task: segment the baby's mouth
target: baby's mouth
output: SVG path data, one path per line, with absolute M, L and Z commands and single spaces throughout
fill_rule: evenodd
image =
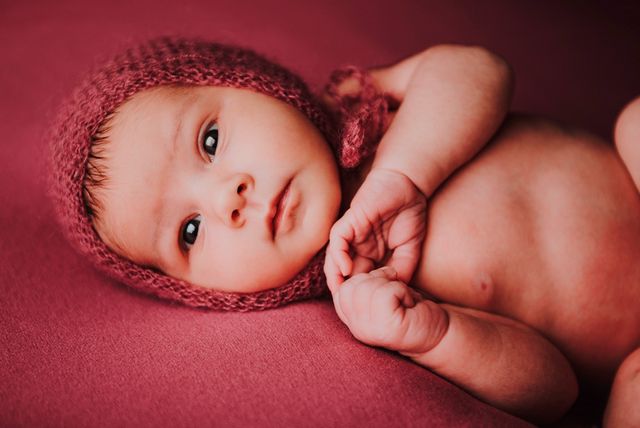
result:
M 271 206 L 270 213 L 271 220 L 270 224 L 272 237 L 274 240 L 284 216 L 286 214 L 286 210 L 289 199 L 290 187 L 291 181 L 288 181 L 282 190 L 277 196 L 273 202 Z

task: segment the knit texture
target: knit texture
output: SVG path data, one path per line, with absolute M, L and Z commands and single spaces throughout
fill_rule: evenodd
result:
M 386 125 L 387 101 L 374 87 L 368 73 L 355 67 L 346 67 L 333 73 L 325 91 L 333 103 L 333 111 L 328 111 L 320 104 L 301 79 L 288 70 L 247 49 L 198 40 L 162 38 L 149 41 L 126 51 L 89 75 L 63 105 L 52 128 L 50 155 L 49 193 L 53 200 L 57 217 L 68 239 L 100 270 L 119 281 L 143 292 L 192 306 L 223 310 L 243 311 L 269 309 L 294 301 L 319 296 L 328 290 L 323 272 L 324 250 L 315 255 L 306 267 L 286 284 L 273 289 L 250 293 L 223 292 L 205 288 L 168 276 L 157 270 L 136 264 L 110 250 L 101 240 L 92 225 L 83 196 L 83 184 L 92 138 L 106 118 L 121 104 L 139 91 L 162 85 L 205 85 L 250 89 L 279 99 L 297 108 L 317 127 L 334 150 L 343 173 L 358 166 L 362 159 L 373 153 Z M 360 83 L 359 91 L 346 95 L 339 94 L 338 87 L 346 78 L 356 78 Z

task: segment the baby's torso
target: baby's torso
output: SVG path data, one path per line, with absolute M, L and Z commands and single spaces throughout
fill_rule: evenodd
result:
M 449 179 L 430 201 L 428 225 L 421 262 L 414 277 L 413 285 L 438 300 L 492 312 L 519 320 L 541 332 L 562 350 L 581 375 L 596 381 L 606 381 L 625 355 L 640 344 L 640 197 L 623 164 L 612 147 L 589 135 L 559 128 L 545 121 L 512 116 L 492 142 L 475 159 Z

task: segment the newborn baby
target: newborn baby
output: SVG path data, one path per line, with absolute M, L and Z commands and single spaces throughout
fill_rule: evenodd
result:
M 577 377 L 586 384 L 607 385 L 616 374 L 605 420 L 608 425 L 640 424 L 636 402 L 640 396 L 640 310 L 640 194 L 640 98 L 622 112 L 616 127 L 616 150 L 592 135 L 536 118 L 507 115 L 513 80 L 509 66 L 497 56 L 479 47 L 436 46 L 389 67 L 363 72 L 351 69 L 337 77 L 320 105 L 289 72 L 249 54 L 214 46 L 181 55 L 191 44 L 159 42 L 164 56 L 143 54 L 144 64 L 130 54 L 79 91 L 57 130 L 54 188 L 69 235 L 106 270 L 117 270 L 116 277 L 158 295 L 203 305 L 209 295 L 223 302 L 254 298 L 257 303 L 278 293 L 278 303 L 319 294 L 322 263 L 337 314 L 359 341 L 401 353 L 497 407 L 536 422 L 554 421 L 566 412 L 577 396 Z M 182 71 L 219 48 L 225 53 L 196 73 Z M 235 66 L 209 75 L 207 70 L 228 62 Z M 118 86 L 109 82 L 125 71 L 128 75 Z M 169 71 L 178 57 L 182 68 Z

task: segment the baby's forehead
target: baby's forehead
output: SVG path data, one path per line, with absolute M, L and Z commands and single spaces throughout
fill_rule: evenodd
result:
M 112 115 L 110 115 L 106 120 L 112 124 L 119 123 L 129 117 L 144 114 L 149 114 L 150 110 L 156 107 L 160 107 L 187 99 L 194 96 L 197 92 L 197 86 L 168 86 L 164 85 L 143 90 L 136 93 L 117 106 Z
M 173 141 L 180 111 L 187 107 L 196 87 L 181 87 L 161 86 L 136 93 L 121 104 L 110 118 L 107 127 L 102 161 L 109 177 L 108 184 L 101 192 L 103 211 L 101 218 L 96 227 L 103 241 L 119 254 L 138 263 L 150 263 L 140 255 L 150 254 L 148 236 L 142 233 L 146 221 L 154 221 L 155 207 L 159 198 L 157 190 L 167 169 L 167 161 L 171 158 Z

